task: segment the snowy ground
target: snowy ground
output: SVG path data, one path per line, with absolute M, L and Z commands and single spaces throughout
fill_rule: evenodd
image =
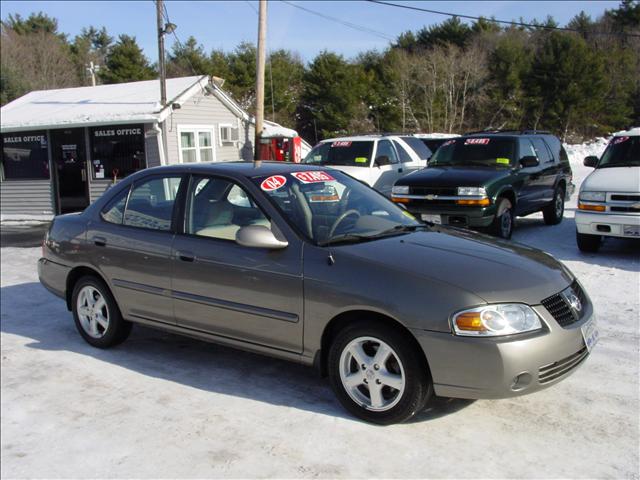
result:
M 585 285 L 598 309 L 601 341 L 584 365 L 563 382 L 539 393 L 509 400 L 483 401 L 441 400 L 409 424 L 386 427 L 371 426 L 348 417 L 335 400 L 328 384 L 303 367 L 138 327 L 128 341 L 114 350 L 94 350 L 81 340 L 63 303 L 38 285 L 35 265 L 40 249 L 2 248 L 1 331 L 1 478 L 24 477 L 414 477 L 639 478 L 639 358 L 640 258 L 636 244 L 609 240 L 599 254 L 585 256 L 576 249 L 574 234 L 575 195 L 560 226 L 545 227 L 539 215 L 519 220 L 514 239 L 546 250 L 567 264 Z M 581 158 L 600 146 L 569 148 L 577 185 L 590 170 L 581 166 Z

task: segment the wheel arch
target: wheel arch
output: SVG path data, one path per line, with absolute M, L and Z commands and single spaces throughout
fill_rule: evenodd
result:
M 506 198 L 512 203 L 512 207 L 515 210 L 517 202 L 517 196 L 514 189 L 510 186 L 504 186 L 496 195 L 496 203 L 499 198 Z
M 320 350 L 315 353 L 314 365 L 321 377 L 327 376 L 327 365 L 329 349 L 332 341 L 338 333 L 348 325 L 361 321 L 366 318 L 369 321 L 379 324 L 390 326 L 404 335 L 419 354 L 427 369 L 429 376 L 431 375 L 429 364 L 426 356 L 415 337 L 407 327 L 395 319 L 385 314 L 369 310 L 358 309 L 343 312 L 333 317 L 325 327 L 322 334 Z
M 105 283 L 110 290 L 109 284 L 101 273 L 97 269 L 84 265 L 77 266 L 72 269 L 67 276 L 65 288 L 65 294 L 66 304 L 69 311 L 72 311 L 72 299 L 74 286 L 78 280 L 84 276 L 93 276 L 98 278 Z

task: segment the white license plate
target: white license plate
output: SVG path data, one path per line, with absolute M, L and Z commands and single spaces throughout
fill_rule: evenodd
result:
M 436 224 L 442 224 L 441 216 L 439 215 L 425 214 L 421 214 L 421 218 L 423 221 L 430 222 Z
M 588 351 L 590 352 L 599 340 L 599 332 L 597 327 L 595 318 L 593 318 L 581 327 L 583 338 Z
M 624 235 L 637 237 L 640 236 L 640 226 L 634 225 L 624 225 L 623 228 Z

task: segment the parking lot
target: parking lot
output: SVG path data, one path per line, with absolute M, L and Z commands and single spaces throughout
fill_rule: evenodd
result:
M 578 276 L 595 304 L 602 339 L 582 367 L 563 382 L 535 394 L 507 400 L 475 401 L 440 399 L 410 423 L 380 428 L 352 419 L 342 410 L 326 382 L 307 368 L 136 326 L 129 340 L 115 349 L 104 351 L 91 348 L 79 336 L 63 303 L 39 285 L 35 268 L 40 248 L 2 248 L 1 333 L 2 372 L 1 383 L 1 477 L 416 477 L 639 478 L 639 368 L 640 257 L 637 243 L 609 240 L 597 255 L 580 254 L 575 243 L 575 195 L 560 226 L 546 227 L 539 214 L 519 220 L 513 239 L 545 250 L 564 262 Z M 573 165 L 578 182 L 588 171 Z

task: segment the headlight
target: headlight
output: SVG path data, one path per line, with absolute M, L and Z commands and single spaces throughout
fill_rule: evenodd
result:
M 601 192 L 583 191 L 585 192 L 580 192 L 579 196 L 579 200 L 585 201 L 604 202 L 606 201 L 606 192 Z
M 392 189 L 392 194 L 399 194 L 404 195 L 409 194 L 409 186 L 403 186 L 399 185 L 397 186 L 393 186 Z
M 457 191 L 458 195 L 463 196 L 486 196 L 486 189 L 483 187 L 458 187 Z
M 463 311 L 454 315 L 452 324 L 456 335 L 467 336 L 498 336 L 533 331 L 541 329 L 542 325 L 538 315 L 529 306 L 522 304 L 499 304 L 480 307 Z

